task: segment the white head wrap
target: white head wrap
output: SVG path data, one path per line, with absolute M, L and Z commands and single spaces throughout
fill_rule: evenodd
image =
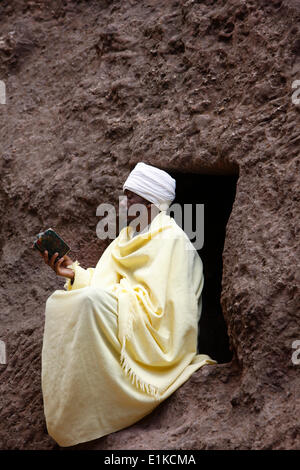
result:
M 176 180 L 163 170 L 139 161 L 128 177 L 123 186 L 123 192 L 126 189 L 131 191 L 151 202 L 162 211 L 166 211 L 175 198 Z

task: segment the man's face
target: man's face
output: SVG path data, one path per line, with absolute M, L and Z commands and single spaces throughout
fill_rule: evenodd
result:
M 135 193 L 131 191 L 126 189 L 124 192 L 124 194 L 127 198 L 127 210 L 134 204 L 141 204 L 147 207 L 148 208 L 150 208 L 151 204 L 152 203 L 148 201 Z M 136 215 L 128 215 L 128 221 L 135 219 Z

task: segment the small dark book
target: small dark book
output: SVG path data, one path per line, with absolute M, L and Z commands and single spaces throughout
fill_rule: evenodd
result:
M 58 255 L 55 262 L 69 252 L 70 248 L 66 242 L 51 228 L 50 228 L 40 233 L 36 236 L 36 239 L 33 244 L 33 247 L 37 249 L 43 253 L 46 249 L 48 252 L 48 259 L 50 260 L 53 255 L 58 251 Z

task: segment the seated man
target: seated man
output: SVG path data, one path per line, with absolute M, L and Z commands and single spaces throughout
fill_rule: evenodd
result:
M 42 386 L 45 414 L 48 432 L 60 446 L 70 446 L 96 439 L 129 426 L 148 414 L 179 387 L 202 365 L 216 363 L 207 356 L 197 354 L 198 324 L 201 312 L 201 294 L 203 286 L 203 275 L 201 259 L 185 233 L 166 212 L 175 197 L 175 181 L 167 172 L 143 163 L 138 163 L 125 182 L 123 189 L 127 198 L 129 208 L 134 204 L 142 204 L 147 214 L 145 222 L 140 224 L 135 233 L 130 225 L 123 228 L 116 239 L 109 245 L 94 268 L 83 269 L 77 261 L 73 262 L 66 254 L 54 264 L 57 253 L 49 261 L 47 252 L 41 254 L 57 275 L 67 278 L 64 290 L 56 290 L 46 301 L 44 337 L 42 355 Z

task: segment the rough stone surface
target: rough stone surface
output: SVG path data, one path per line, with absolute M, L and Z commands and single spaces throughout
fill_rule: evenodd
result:
M 140 159 L 166 169 L 205 173 L 239 173 L 235 202 L 226 228 L 221 302 L 234 354 L 232 363 L 204 367 L 153 413 L 134 426 L 83 446 L 92 449 L 299 449 L 299 365 L 292 363 L 293 341 L 300 340 L 299 321 L 299 275 L 296 270 L 299 258 L 299 105 L 292 103 L 293 82 L 300 79 L 300 4 L 298 0 L 228 0 L 121 1 L 3 0 L 0 7 L 0 79 L 6 83 L 6 105 L 0 105 L 1 224 L 0 231 L 0 339 L 6 343 L 8 363 L 0 366 L 0 449 L 56 449 L 56 444 L 46 433 L 40 382 L 40 370 L 45 301 L 52 291 L 64 285 L 30 248 L 33 235 L 49 226 L 57 229 L 73 248 L 73 255 L 84 267 L 95 266 L 105 246 L 96 236 L 96 207 L 102 202 L 115 201 L 130 168 Z

